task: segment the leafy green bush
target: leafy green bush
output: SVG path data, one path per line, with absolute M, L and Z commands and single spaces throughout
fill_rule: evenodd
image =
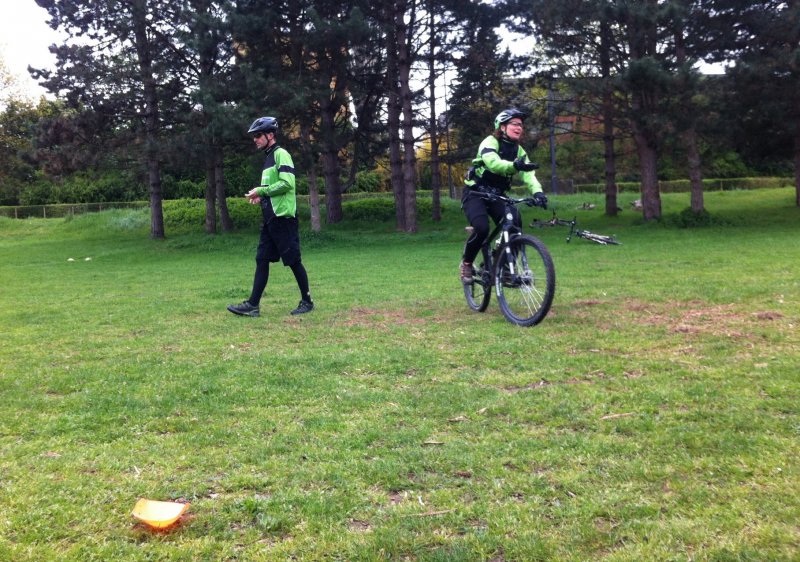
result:
M 162 191 L 164 199 L 204 198 L 205 194 L 205 181 L 196 181 L 189 179 L 175 179 L 172 175 L 165 174 L 162 179 Z
M 396 216 L 394 201 L 391 197 L 359 194 L 352 199 L 343 201 L 343 213 L 346 220 L 360 221 L 372 223 L 394 221 Z M 177 200 L 165 200 L 163 204 L 165 227 L 203 227 L 205 219 L 205 199 L 179 199 Z M 262 214 L 259 206 L 250 204 L 243 198 L 228 198 L 227 203 L 230 216 L 236 228 L 248 228 L 261 226 Z M 430 217 L 432 210 L 432 201 L 424 195 L 417 199 L 417 213 L 419 218 Z M 301 223 L 307 223 L 310 218 L 310 208 L 305 197 L 300 196 L 298 200 L 298 213 Z M 320 211 L 324 215 L 324 208 Z
M 205 220 L 205 199 L 179 199 L 164 201 L 163 206 L 165 227 L 203 227 Z M 252 205 L 242 198 L 229 198 L 227 202 L 228 210 L 235 227 L 240 228 L 257 226 L 261 224 L 262 216 L 260 206 Z M 217 208 L 217 216 L 219 219 L 219 212 Z
M 709 172 L 713 177 L 720 178 L 739 178 L 749 176 L 752 172 L 744 162 L 739 154 L 733 151 L 728 151 L 713 159 L 709 166 Z
M 239 228 L 252 227 L 256 227 L 260 225 L 262 221 L 262 214 L 260 206 L 250 204 L 247 200 L 242 197 L 236 198 L 227 198 L 227 204 L 229 213 L 235 227 Z
M 373 171 L 361 171 L 356 174 L 355 183 L 350 191 L 361 192 L 369 192 L 371 193 L 385 191 L 385 178 L 379 172 Z
M 306 195 L 309 193 L 308 176 L 304 175 L 296 176 L 296 193 Z M 325 191 L 325 186 L 324 179 L 320 177 L 317 177 L 317 183 L 318 193 L 323 194 Z
M 343 202 L 342 207 L 343 214 L 346 219 L 350 220 L 370 222 L 383 222 L 395 217 L 395 206 L 393 200 L 384 198 L 375 198 L 373 199 L 362 199 Z
M 229 155 L 231 156 L 226 156 L 224 165 L 226 188 L 227 195 L 231 197 L 242 196 L 253 186 L 257 184 L 260 176 L 261 164 L 263 157 L 259 160 L 252 156 Z
M 19 194 L 19 204 L 24 206 L 37 205 L 44 205 L 52 202 L 51 198 L 53 189 L 53 184 L 44 180 L 40 180 L 30 184 L 21 187 Z
M 368 198 L 346 201 L 342 204 L 344 217 L 349 220 L 368 222 L 382 222 L 394 220 L 396 216 L 394 200 L 390 198 L 382 197 L 378 198 Z M 429 199 L 423 198 L 417 199 L 417 213 L 418 217 L 427 216 L 431 214 L 432 208 L 432 203 Z
M 19 200 L 21 205 L 36 205 L 66 203 L 121 202 L 141 200 L 147 197 L 147 188 L 133 174 L 123 171 L 111 171 L 101 173 L 90 171 L 79 172 L 65 178 L 61 184 L 42 179 L 24 187 L 20 194 Z
M 779 188 L 793 185 L 793 178 L 783 177 L 743 177 L 739 178 L 725 178 L 703 179 L 703 191 L 721 191 L 741 189 L 745 190 Z M 659 181 L 659 190 L 663 193 L 687 193 L 692 189 L 689 180 L 671 180 L 669 181 Z M 575 192 L 591 192 L 602 193 L 605 189 L 605 184 L 599 183 L 595 184 L 575 184 Z M 627 192 L 636 193 L 640 191 L 641 186 L 640 182 L 617 182 L 619 192 Z
M 166 227 L 187 226 L 194 226 L 203 225 L 205 216 L 205 201 L 198 199 L 178 199 L 176 200 L 168 200 L 163 202 L 164 222 Z
M 676 215 L 666 216 L 666 222 L 680 228 L 694 228 L 714 226 L 724 226 L 728 224 L 725 220 L 712 215 L 705 209 L 699 212 L 695 212 L 689 206 Z

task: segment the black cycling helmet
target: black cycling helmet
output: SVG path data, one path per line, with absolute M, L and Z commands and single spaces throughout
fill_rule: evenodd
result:
M 519 118 L 524 121 L 528 114 L 519 109 L 515 108 L 509 108 L 500 112 L 495 119 L 494 124 L 495 130 L 499 129 L 501 125 L 506 123 L 514 118 Z
M 251 134 L 259 132 L 265 133 L 265 134 L 270 132 L 275 133 L 277 132 L 279 127 L 277 119 L 273 117 L 265 116 L 257 119 L 253 122 L 248 130 L 248 134 Z

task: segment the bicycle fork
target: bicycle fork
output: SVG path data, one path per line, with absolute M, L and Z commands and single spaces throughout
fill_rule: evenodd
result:
M 512 277 L 516 275 L 517 272 L 515 271 L 516 265 L 516 261 L 511 250 L 510 243 L 509 245 L 510 238 L 508 229 L 503 229 L 501 236 L 502 243 L 504 246 L 504 251 L 506 255 L 506 264 L 508 268 L 508 272 Z

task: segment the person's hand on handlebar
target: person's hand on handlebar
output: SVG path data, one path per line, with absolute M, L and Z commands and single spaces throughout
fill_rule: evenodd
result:
M 527 162 L 522 156 L 513 161 L 514 168 L 518 171 L 526 171 L 524 172 L 532 171 L 540 167 L 539 165 L 532 162 Z
M 544 209 L 547 209 L 548 200 L 546 196 L 543 192 L 538 192 L 533 195 L 533 201 L 535 206 L 538 206 Z

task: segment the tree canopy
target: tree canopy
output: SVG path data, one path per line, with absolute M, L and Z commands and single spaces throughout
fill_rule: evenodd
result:
M 693 179 L 692 209 L 702 210 L 702 173 L 720 169 L 721 160 L 739 159 L 738 169 L 779 172 L 794 168 L 800 195 L 800 104 L 798 100 L 798 1 L 688 0 L 566 0 L 557 3 L 540 0 L 394 0 L 390 2 L 294 0 L 266 3 L 254 0 L 36 0 L 50 15 L 50 25 L 67 33 L 69 40 L 51 47 L 57 58 L 56 68 L 31 72 L 60 102 L 54 110 L 35 114 L 27 167 L 6 166 L 21 182 L 17 196 L 37 173 L 57 178 L 84 170 L 118 170 L 140 177 L 150 196 L 152 237 L 164 237 L 161 201 L 174 176 L 205 182 L 206 230 L 216 232 L 218 211 L 223 230 L 232 227 L 224 204 L 230 181 L 240 182 L 257 163 L 244 130 L 259 115 L 275 115 L 281 122 L 281 142 L 295 153 L 315 210 L 324 192 L 327 223 L 343 219 L 342 197 L 363 171 L 380 171 L 395 197 L 398 230 L 416 231 L 416 195 L 423 168 L 437 197 L 441 182 L 438 166 L 468 160 L 499 110 L 518 103 L 532 111 L 536 140 L 543 140 L 558 120 L 590 124 L 563 131 L 565 137 L 599 148 L 588 173 L 606 177 L 607 213 L 615 212 L 616 176 L 621 172 L 641 180 L 645 220 L 661 217 L 658 181 L 667 170 Z M 533 42 L 531 51 L 515 58 L 502 44 L 510 29 Z M 729 61 L 728 75 L 712 80 L 696 71 L 699 62 Z M 557 140 L 552 150 L 554 162 L 571 145 Z M 423 142 L 429 158 L 416 160 Z

